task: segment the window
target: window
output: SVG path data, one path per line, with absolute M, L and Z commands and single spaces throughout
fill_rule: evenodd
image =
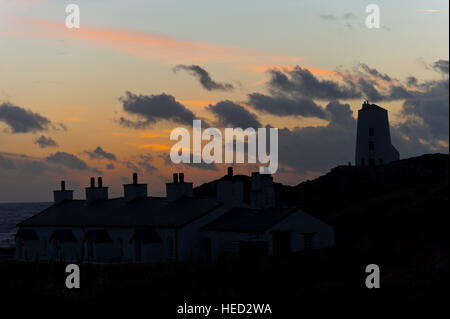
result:
M 47 256 L 47 237 L 44 237 L 42 241 L 42 256 Z
M 371 141 L 369 143 L 369 150 L 374 150 L 374 143 L 375 142 Z
M 120 237 L 118 240 L 119 248 L 119 256 L 122 257 L 124 256 L 124 252 L 123 241 Z
M 306 250 L 313 249 L 314 247 L 314 235 L 315 237 L 316 233 L 304 233 L 304 249 Z
M 374 128 L 369 128 L 369 136 L 374 136 Z
M 173 258 L 174 256 L 174 240 L 170 237 L 168 237 L 169 255 L 170 258 Z

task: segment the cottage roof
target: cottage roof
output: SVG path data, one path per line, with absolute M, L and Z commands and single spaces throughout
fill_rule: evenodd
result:
M 39 239 L 34 229 L 19 229 L 16 234 L 15 237 L 15 238 L 19 238 L 23 240 L 37 240 Z
M 51 206 L 34 216 L 18 224 L 19 227 L 26 226 L 82 227 L 80 226 L 95 227 L 161 227 L 176 228 L 181 227 L 217 208 L 223 204 L 211 198 L 205 198 L 183 197 L 171 202 L 167 201 L 163 198 L 149 197 L 137 198 L 128 202 L 122 198 L 112 199 L 99 199 L 89 203 L 83 200 L 79 200 L 65 201 L 59 204 Z
M 203 227 L 204 230 L 219 231 L 246 232 L 251 232 L 260 233 L 264 232 L 297 210 L 296 208 L 278 208 L 259 209 L 241 208 L 234 208 L 220 217 Z

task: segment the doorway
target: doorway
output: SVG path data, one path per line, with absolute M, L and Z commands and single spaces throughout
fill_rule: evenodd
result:
M 276 257 L 283 257 L 288 256 L 291 252 L 291 230 L 285 230 L 281 231 L 276 231 L 272 232 L 273 244 L 273 255 Z

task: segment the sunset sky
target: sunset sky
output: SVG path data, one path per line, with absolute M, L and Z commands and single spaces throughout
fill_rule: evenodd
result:
M 122 195 L 121 183 L 129 182 L 132 172 L 138 172 L 141 182 L 149 183 L 149 196 L 165 195 L 164 184 L 174 172 L 185 171 L 186 179 L 196 186 L 225 174 L 226 165 L 175 165 L 168 161 L 170 147 L 176 142 L 168 140 L 171 130 L 178 127 L 192 128 L 192 119 L 199 118 L 216 127 L 279 127 L 279 170 L 274 176 L 275 181 L 292 185 L 321 175 L 338 165 L 353 162 L 356 133 L 356 114 L 365 98 L 389 110 L 392 139 L 402 158 L 436 152 L 448 153 L 449 8 L 447 0 L 423 1 L 299 1 L 231 0 L 223 1 L 75 0 L 71 1 L 43 0 L 0 0 L 0 202 L 49 201 L 60 180 L 66 180 L 69 189 L 75 189 L 75 198 L 82 198 L 90 176 L 102 176 L 112 198 Z M 379 4 L 381 24 L 380 29 L 367 29 L 365 6 L 370 3 Z M 65 8 L 71 2 L 80 6 L 81 28 L 67 29 Z M 256 169 L 255 165 L 235 164 L 236 173 L 248 174 Z

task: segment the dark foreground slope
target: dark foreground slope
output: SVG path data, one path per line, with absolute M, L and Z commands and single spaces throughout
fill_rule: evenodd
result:
M 184 303 L 217 305 L 221 303 L 244 302 L 271 303 L 274 313 L 279 314 L 291 311 L 300 314 L 307 307 L 315 306 L 315 310 L 335 311 L 336 307 L 344 307 L 349 314 L 356 310 L 356 305 L 366 305 L 372 311 L 377 307 L 382 309 L 388 304 L 408 310 L 414 305 L 433 303 L 437 305 L 448 299 L 448 155 L 435 154 L 412 158 L 373 168 L 338 167 L 320 178 L 291 187 L 275 184 L 278 202 L 291 202 L 335 227 L 336 246 L 332 249 L 300 253 L 283 260 L 267 259 L 249 260 L 245 258 L 222 261 L 216 265 L 192 264 L 130 265 L 82 265 L 81 270 L 81 289 L 69 290 L 65 288 L 64 265 L 32 264 L 0 262 L 0 300 L 22 300 L 28 304 L 80 306 L 87 303 L 108 309 L 146 307 L 150 316 L 157 310 L 167 317 L 176 314 L 176 306 Z M 381 269 L 381 289 L 370 290 L 365 287 L 365 266 L 376 263 Z M 195 189 L 197 194 L 214 195 L 214 182 Z M 237 176 L 245 181 L 248 190 L 248 177 Z M 299 317 L 283 315 L 279 318 Z M 433 306 L 430 313 L 437 311 Z

